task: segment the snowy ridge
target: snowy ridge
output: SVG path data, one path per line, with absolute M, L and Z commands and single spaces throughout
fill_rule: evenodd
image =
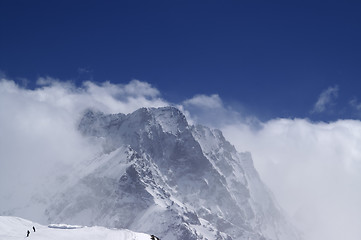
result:
M 98 156 L 80 164 L 71 171 L 65 173 L 57 189 L 59 190 L 41 200 L 44 211 L 41 221 L 45 223 L 65 223 L 75 225 L 91 226 L 95 225 L 154 234 L 162 239 L 173 240 L 196 240 L 200 239 L 235 240 L 295 240 L 302 239 L 286 219 L 259 177 L 249 153 L 240 153 L 225 139 L 220 131 L 201 126 L 190 126 L 182 113 L 174 107 L 163 108 L 142 108 L 130 114 L 115 114 L 109 115 L 90 110 L 85 113 L 79 124 L 79 129 L 84 136 L 102 143 L 103 150 Z M 15 213 L 21 217 L 21 211 Z
M 27 230 L 31 231 L 28 239 L 37 240 L 87 240 L 89 239 L 96 240 L 149 240 L 151 235 L 133 232 L 128 230 L 113 229 L 109 229 L 102 227 L 86 227 L 76 226 L 76 227 L 64 224 L 50 225 L 47 227 L 21 218 L 15 217 L 0 216 L 0 240 L 14 240 L 26 238 Z M 35 226 L 36 232 L 33 232 L 32 227 Z

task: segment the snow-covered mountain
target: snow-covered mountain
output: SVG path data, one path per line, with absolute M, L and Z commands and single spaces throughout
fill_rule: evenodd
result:
M 122 114 L 107 115 L 96 111 L 87 111 L 80 122 L 79 129 L 85 137 L 102 142 L 103 150 L 97 157 L 81 163 L 59 179 L 56 190 L 51 194 L 38 200 L 38 209 L 42 209 L 43 221 L 50 223 L 59 222 L 90 226 L 96 225 L 114 228 L 126 228 L 133 231 L 154 234 L 165 240 L 227 239 L 256 240 L 296 240 L 301 238 L 289 223 L 263 183 L 253 165 L 250 153 L 240 153 L 225 139 L 220 131 L 198 125 L 194 126 L 189 125 L 184 115 L 174 107 L 163 108 L 142 108 L 128 115 Z
M 90 239 L 95 240 L 111 240 L 115 239 L 120 240 L 151 240 L 150 235 L 146 234 L 133 232 L 128 230 L 123 230 L 107 229 L 103 227 L 93 227 L 71 226 L 63 224 L 45 226 L 18 217 L 0 216 L 0 240 L 18 240 L 26 238 L 28 230 L 29 232 L 29 239 L 36 240 L 86 240 Z M 33 231 L 33 227 L 35 227 L 35 232 Z

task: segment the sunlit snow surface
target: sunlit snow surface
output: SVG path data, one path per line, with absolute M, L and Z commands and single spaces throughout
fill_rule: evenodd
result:
M 138 233 L 127 230 L 109 229 L 102 227 L 85 227 L 60 224 L 45 226 L 17 217 L 0 216 L 0 240 L 14 240 L 18 239 L 45 240 L 90 240 L 146 240 L 150 240 L 150 235 L 142 233 Z M 29 229 L 30 233 L 28 238 L 25 237 Z M 33 232 L 32 226 L 36 227 L 36 232 Z

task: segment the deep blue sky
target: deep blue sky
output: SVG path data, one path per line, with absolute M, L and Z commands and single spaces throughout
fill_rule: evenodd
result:
M 71 79 L 80 82 L 89 78 L 97 82 L 110 81 L 114 83 L 126 83 L 135 78 L 150 83 L 161 91 L 165 99 L 176 102 L 189 98 L 196 94 L 219 94 L 224 101 L 234 107 L 240 106 L 263 120 L 276 117 L 305 117 L 315 120 L 334 120 L 340 118 L 358 118 L 357 111 L 348 104 L 351 99 L 361 102 L 361 3 L 352 3 L 320 1 L 285 1 L 276 3 L 269 1 L 182 1 L 178 0 L 164 1 L 13 1 L 1 0 L 0 5 L 0 69 L 11 79 L 27 78 L 32 84 L 39 76 L 49 76 L 66 80 Z M 323 113 L 310 113 L 321 92 L 338 85 L 338 96 Z

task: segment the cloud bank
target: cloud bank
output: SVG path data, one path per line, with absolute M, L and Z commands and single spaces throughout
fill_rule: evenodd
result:
M 317 240 L 322 239 L 337 240 L 342 239 L 359 240 L 361 235 L 359 224 L 361 220 L 361 161 L 361 122 L 356 120 L 341 120 L 330 123 L 317 123 L 304 119 L 275 119 L 265 122 L 261 122 L 238 111 L 223 102 L 220 96 L 214 95 L 197 95 L 176 105 L 183 110 L 192 122 L 217 126 L 238 150 L 251 152 L 257 169 L 266 184 L 270 187 L 280 204 L 300 228 L 305 232 L 306 240 Z M 0 82 L 0 199 L 8 199 L 4 202 L 17 206 L 24 196 L 31 196 L 32 191 L 44 183 L 44 178 L 60 167 L 70 167 L 80 161 L 91 158 L 98 149 L 82 138 L 76 129 L 79 118 L 86 108 L 94 108 L 107 113 L 129 113 L 141 107 L 158 107 L 172 104 L 161 98 L 160 92 L 148 83 L 134 80 L 126 84 L 121 84 L 84 82 L 80 87 L 48 77 L 38 79 L 38 87 L 32 90 L 21 87 L 2 75 Z M 315 106 L 315 111 L 324 111 L 337 95 L 338 87 L 333 87 L 323 92 Z M 0 210 L 13 207 L 0 204 Z
M 361 232 L 359 225 L 361 221 L 361 207 L 359 203 L 361 199 L 361 151 L 359 147 L 361 143 L 361 122 L 353 120 L 342 120 L 331 123 L 313 123 L 304 119 L 276 119 L 264 123 L 261 129 L 256 131 L 252 130 L 246 125 L 240 123 L 223 127 L 223 131 L 226 137 L 240 150 L 251 151 L 257 168 L 264 181 L 272 190 L 280 204 L 304 232 L 307 240 L 328 239 L 334 240 L 341 239 L 349 239 L 356 240 L 360 238 Z
M 69 168 L 74 164 L 86 159 L 91 159 L 98 149 L 84 140 L 77 130 L 77 122 L 86 108 L 93 108 L 108 113 L 129 113 L 141 107 L 155 107 L 164 106 L 168 104 L 161 99 L 159 91 L 147 83 L 135 80 L 123 85 L 106 82 L 99 85 L 87 81 L 79 88 L 69 82 L 64 82 L 51 78 L 39 78 L 37 82 L 38 87 L 32 90 L 21 87 L 14 82 L 3 77 L 0 82 L 0 199 L 8 199 L 0 205 L 0 211 L 24 204 L 37 188 L 42 188 L 44 184 L 44 179 L 52 175 L 60 169 Z

